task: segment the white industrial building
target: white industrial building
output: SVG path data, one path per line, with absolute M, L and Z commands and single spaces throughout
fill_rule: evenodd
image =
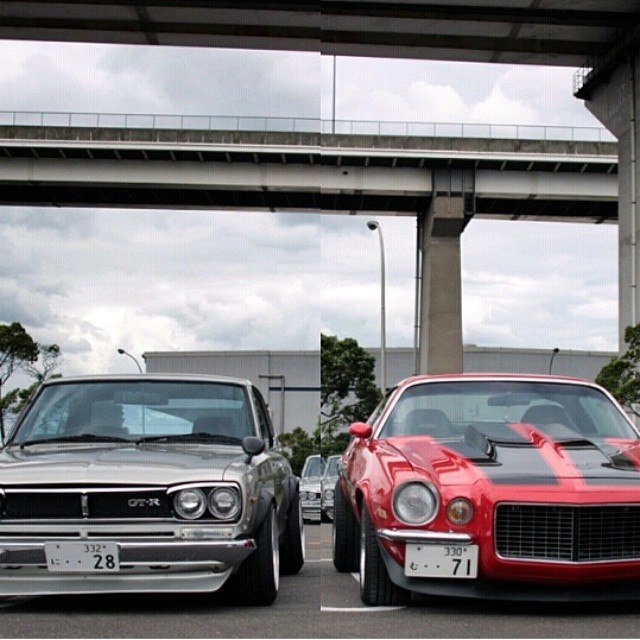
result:
M 149 352 L 144 354 L 147 373 L 196 373 L 229 375 L 249 379 L 262 391 L 271 408 L 276 429 L 287 431 L 299 426 L 310 432 L 315 428 L 318 419 L 320 399 L 320 351 L 219 351 L 179 352 Z M 482 347 L 469 345 L 464 347 L 464 371 L 469 372 L 548 373 L 552 355 L 552 350 Z M 616 354 L 607 352 L 573 351 L 560 351 L 553 360 L 553 373 L 593 380 L 602 367 Z M 389 386 L 401 379 L 412 375 L 414 370 L 414 351 L 410 348 L 389 348 L 387 352 L 387 380 Z M 379 380 L 379 349 L 368 349 L 376 358 L 376 376 Z

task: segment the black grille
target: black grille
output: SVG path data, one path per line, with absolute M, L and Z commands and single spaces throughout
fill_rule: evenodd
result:
M 33 519 L 78 518 L 83 517 L 79 495 L 71 493 L 44 493 L 7 493 L 4 506 L 4 517 L 10 519 Z
M 165 491 L 146 491 L 142 492 L 128 492 L 92 493 L 88 494 L 88 512 L 90 518 L 168 518 L 172 517 L 171 505 Z
M 164 489 L 147 491 L 115 491 L 106 489 L 102 491 L 90 492 L 74 491 L 28 492 L 8 491 L 4 502 L 3 515 L 5 519 L 19 520 L 34 519 L 127 519 L 173 518 L 171 502 Z
M 496 512 L 495 533 L 496 550 L 500 556 L 507 558 L 554 560 L 581 562 L 633 559 L 640 559 L 640 506 L 567 506 L 518 504 L 514 505 L 499 505 Z

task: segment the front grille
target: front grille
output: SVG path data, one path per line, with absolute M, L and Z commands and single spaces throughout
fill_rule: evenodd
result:
M 80 489 L 76 491 L 25 491 L 13 490 L 7 491 L 2 510 L 2 518 L 9 520 L 74 519 L 128 519 L 173 518 L 171 501 L 165 490 L 134 490 L 128 491 L 114 490 L 84 491 Z
M 495 540 L 497 554 L 504 558 L 582 562 L 640 559 L 640 505 L 599 506 L 538 505 L 528 504 L 503 504 L 496 507 Z

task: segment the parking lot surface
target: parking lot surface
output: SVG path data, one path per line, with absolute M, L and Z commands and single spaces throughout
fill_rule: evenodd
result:
M 590 603 L 579 605 L 476 601 L 446 598 L 415 597 L 407 608 L 367 608 L 360 602 L 357 581 L 353 575 L 337 573 L 332 566 L 330 542 L 331 526 L 307 525 L 307 563 L 298 576 L 282 577 L 279 597 L 271 607 L 244 607 L 235 605 L 222 595 L 136 595 L 35 598 L 1 609 L 0 637 L 290 637 L 294 638 L 403 637 L 516 637 L 637 637 L 640 629 L 640 603 Z

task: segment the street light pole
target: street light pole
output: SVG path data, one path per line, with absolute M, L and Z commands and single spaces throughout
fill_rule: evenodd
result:
M 381 387 L 383 394 L 386 394 L 387 387 L 386 366 L 386 310 L 385 291 L 386 287 L 385 266 L 385 255 L 383 235 L 378 221 L 370 221 L 366 224 L 371 231 L 378 231 L 380 247 L 381 271 L 381 349 L 380 351 L 381 355 L 380 359 L 381 367 Z
M 128 357 L 134 361 L 138 369 L 142 375 L 143 371 L 137 359 L 132 355 L 123 349 L 122 348 L 118 348 L 117 350 L 119 354 L 128 356 Z
M 555 357 L 559 352 L 559 348 L 555 347 L 553 350 L 549 366 L 549 375 L 551 375 L 553 363 Z

